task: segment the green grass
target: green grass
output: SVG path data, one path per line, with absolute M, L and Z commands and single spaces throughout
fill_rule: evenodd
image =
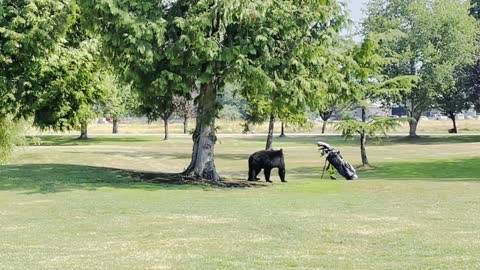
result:
M 78 136 L 39 136 L 35 137 L 29 136 L 27 138 L 27 143 L 32 146 L 36 145 L 41 146 L 66 146 L 89 145 L 100 145 L 109 144 L 134 143 L 155 141 L 157 139 L 153 137 L 94 137 L 87 140 L 82 140 L 78 139 Z
M 284 148 L 287 162 L 287 184 L 282 184 L 274 174 L 273 185 L 241 189 L 219 188 L 142 183 L 130 177 L 132 171 L 180 172 L 188 163 L 192 140 L 176 138 L 166 142 L 154 137 L 103 137 L 87 142 L 74 141 L 71 137 L 42 137 L 42 146 L 24 147 L 10 165 L 0 167 L 0 269 L 476 269 L 480 267 L 480 196 L 480 136 L 467 139 L 440 137 L 422 138 L 414 142 L 393 137 L 382 145 L 371 145 L 368 149 L 374 168 L 360 171 L 360 181 L 333 181 L 319 179 L 323 162 L 316 150 L 315 141 L 322 139 L 338 147 L 349 161 L 359 164 L 358 146 L 352 141 L 345 142 L 339 137 L 306 137 L 275 140 L 275 148 Z M 216 151 L 216 164 L 222 175 L 234 179 L 246 179 L 246 159 L 250 153 L 263 147 L 263 138 L 220 138 Z
M 423 161 L 417 161 L 398 163 L 388 163 L 382 164 L 372 170 L 368 170 L 362 173 L 362 177 L 369 179 L 416 179 L 442 181 L 470 180 L 475 181 L 480 181 L 480 158 L 472 158 L 468 159 L 445 160 Z
M 27 137 L 27 144 L 34 146 L 69 146 L 92 145 L 110 145 L 128 143 L 143 143 L 160 141 L 160 137 L 148 136 L 137 137 L 123 136 L 103 136 L 90 138 L 89 140 L 80 140 L 75 136 L 44 136 Z M 453 135 L 443 135 L 439 136 L 423 136 L 412 138 L 401 136 L 391 136 L 379 140 L 372 138 L 369 143 L 375 145 L 410 144 L 427 145 L 431 144 L 460 143 L 471 143 L 480 142 L 480 136 L 470 135 L 457 136 Z M 310 145 L 314 144 L 318 141 L 326 141 L 335 146 L 350 146 L 359 145 L 358 138 L 345 139 L 340 136 L 290 136 L 282 138 L 275 138 L 275 142 L 285 145 Z M 257 135 L 243 136 L 239 135 L 236 137 L 236 144 L 231 146 L 235 146 L 264 147 L 265 143 L 265 137 Z M 219 144 L 223 144 L 225 140 L 229 142 L 229 138 L 223 139 L 220 134 Z M 173 138 L 172 140 L 176 142 L 180 140 Z

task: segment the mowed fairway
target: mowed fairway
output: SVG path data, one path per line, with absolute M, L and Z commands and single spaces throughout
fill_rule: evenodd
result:
M 291 137 L 284 139 L 275 138 L 274 147 L 285 149 L 288 183 L 280 183 L 275 169 L 273 173 L 273 184 L 249 188 L 221 188 L 143 183 L 130 177 L 130 171 L 161 172 L 179 172 L 188 165 L 192 141 L 187 138 L 175 138 L 165 142 L 155 137 L 119 137 L 96 137 L 86 142 L 80 142 L 68 137 L 43 137 L 41 146 L 24 147 L 10 165 L 0 167 L 0 269 L 480 269 L 480 136 L 426 138 L 412 141 L 399 138 L 386 139 L 383 145 L 369 144 L 368 153 L 374 168 L 359 172 L 360 181 L 320 180 L 324 160 L 316 150 L 315 141 L 323 140 L 340 149 L 345 158 L 355 164 L 359 164 L 359 149 L 355 142 L 345 141 L 338 137 Z M 234 138 L 220 137 L 216 149 L 216 167 L 222 175 L 231 179 L 246 179 L 248 155 L 264 147 L 264 137 L 241 136 Z

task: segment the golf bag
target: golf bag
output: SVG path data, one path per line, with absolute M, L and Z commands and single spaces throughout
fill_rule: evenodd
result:
M 352 165 L 345 161 L 339 151 L 335 151 L 335 149 L 328 144 L 323 142 L 317 142 L 320 151 L 322 151 L 322 156 L 326 155 L 326 162 L 323 170 L 322 177 L 323 179 L 323 174 L 326 169 L 327 162 L 329 163 L 329 167 L 333 166 L 339 174 L 346 178 L 347 180 L 351 180 L 358 179 L 355 168 Z

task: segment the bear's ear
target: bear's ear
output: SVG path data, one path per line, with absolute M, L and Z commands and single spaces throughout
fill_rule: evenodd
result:
M 283 148 L 279 149 L 279 152 L 283 153 L 283 149 L 281 149 Z

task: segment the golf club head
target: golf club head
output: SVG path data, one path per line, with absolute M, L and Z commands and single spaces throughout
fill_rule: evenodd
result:
M 317 142 L 317 146 L 320 148 L 317 150 L 321 151 L 328 150 L 330 151 L 333 150 L 333 147 L 328 144 L 329 143 L 321 142 Z

